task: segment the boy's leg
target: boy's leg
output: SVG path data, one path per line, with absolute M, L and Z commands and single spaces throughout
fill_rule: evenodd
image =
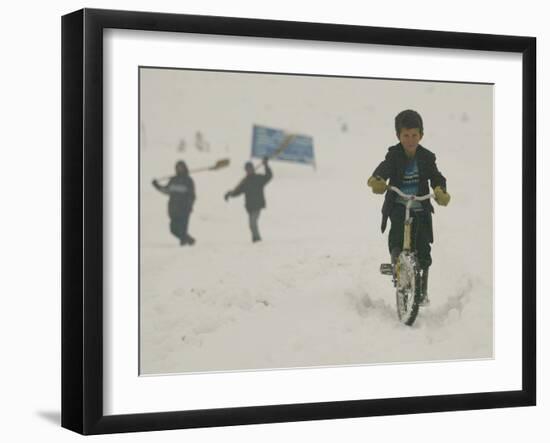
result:
M 255 242 L 260 241 L 261 239 L 258 226 L 258 222 L 260 211 L 261 210 L 256 210 L 252 211 L 249 211 L 248 216 L 249 214 L 249 225 L 252 235 L 252 241 Z
M 431 254 L 430 235 L 430 229 L 429 216 L 425 212 L 421 212 L 416 214 L 413 227 L 413 246 L 417 250 L 419 263 L 421 270 L 422 296 L 421 305 L 425 306 L 429 304 L 428 289 L 428 282 L 429 268 L 432 262 Z
M 189 241 L 189 237 L 187 233 L 189 217 L 189 214 L 184 214 L 181 216 L 171 218 L 170 226 L 170 230 L 172 234 L 180 240 L 180 245 L 190 244 L 194 243 L 194 238 L 192 242 Z
M 428 305 L 430 301 L 429 299 L 428 292 L 428 284 L 429 268 L 426 268 L 422 270 L 422 295 L 423 293 L 422 301 L 422 305 Z
M 180 245 L 184 245 L 187 244 L 186 237 L 186 221 L 184 217 L 178 217 L 173 219 L 176 226 L 175 228 L 176 232 L 176 235 L 180 241 Z
M 170 230 L 171 234 L 180 239 L 178 227 L 178 223 L 176 218 L 170 218 Z
M 388 242 L 389 250 L 393 264 L 395 264 L 397 257 L 403 248 L 404 232 L 404 228 L 405 206 L 398 204 L 394 204 L 390 216 L 391 225 L 388 237 Z
M 418 252 L 418 259 L 421 269 L 427 269 L 432 265 L 430 238 L 430 229 L 429 216 L 423 211 L 413 214 L 414 219 L 412 236 L 413 238 L 412 247 Z
M 188 212 L 183 215 L 181 222 L 180 239 L 180 244 L 187 244 L 192 245 L 195 243 L 195 239 L 189 235 L 188 230 L 190 214 L 192 213 Z

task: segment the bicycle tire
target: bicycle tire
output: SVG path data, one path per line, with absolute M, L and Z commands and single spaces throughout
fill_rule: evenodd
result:
M 408 326 L 412 326 L 417 317 L 419 311 L 421 294 L 421 279 L 420 270 L 415 253 L 404 251 L 399 256 L 396 265 L 396 305 L 398 317 L 401 322 Z

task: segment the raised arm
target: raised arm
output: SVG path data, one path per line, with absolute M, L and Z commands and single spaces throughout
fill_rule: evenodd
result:
M 265 174 L 263 175 L 264 179 L 264 185 L 266 184 L 272 179 L 273 175 L 272 171 L 267 162 L 267 160 L 264 161 Z

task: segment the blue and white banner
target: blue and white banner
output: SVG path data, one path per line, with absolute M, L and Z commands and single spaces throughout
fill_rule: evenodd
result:
M 253 129 L 252 144 L 252 157 L 261 158 L 267 156 L 274 159 L 283 160 L 293 162 L 315 165 L 313 145 L 313 138 L 308 136 L 288 133 L 282 130 L 270 128 L 262 126 L 254 125 Z

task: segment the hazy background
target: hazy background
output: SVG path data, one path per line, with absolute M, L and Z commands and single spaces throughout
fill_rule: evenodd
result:
M 141 371 L 147 373 L 230 370 L 492 357 L 493 335 L 492 251 L 493 86 L 489 85 L 143 68 L 140 72 L 141 122 Z M 436 154 L 439 167 L 447 179 L 452 203 L 446 208 L 436 207 L 434 218 L 435 239 L 430 280 L 431 307 L 422 310 L 413 329 L 400 324 L 396 319 L 394 291 L 389 278 L 378 273 L 379 263 L 388 261 L 387 234 L 380 234 L 382 196 L 373 195 L 365 182 L 385 155 L 388 146 L 395 144 L 394 116 L 403 109 L 415 109 L 422 115 L 426 132 L 421 143 Z M 243 163 L 250 158 L 253 123 L 313 136 L 317 168 L 273 161 L 274 180 L 266 187 L 267 208 L 259 219 L 264 242 L 252 246 L 242 197 L 225 203 L 222 195 L 243 177 Z M 183 158 L 191 169 L 212 164 L 225 157 L 231 160 L 230 168 L 194 175 L 198 198 L 190 221 L 190 233 L 197 238 L 197 246 L 181 248 L 169 232 L 165 197 L 151 187 L 152 178 L 172 174 L 175 161 Z M 195 139 L 198 130 L 203 138 L 199 150 Z

